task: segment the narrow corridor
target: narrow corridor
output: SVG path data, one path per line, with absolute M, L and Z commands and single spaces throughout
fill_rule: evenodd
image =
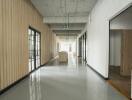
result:
M 73 62 L 71 62 L 68 64 L 59 65 L 59 64 L 56 59 L 45 66 L 41 68 L 32 74 L 32 75 L 21 82 L 2 95 L 0 96 L 0 100 L 125 100 L 127 99 L 113 88 L 99 76 L 88 67 L 86 66 L 84 62 L 77 64 L 74 58 L 69 60 Z M 74 57 L 69 57 L 72 58 Z
M 132 99 L 132 44 L 132 0 L 0 0 L 0 47 L 0 100 L 128 100 Z

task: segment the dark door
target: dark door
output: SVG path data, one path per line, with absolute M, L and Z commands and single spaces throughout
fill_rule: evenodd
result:
M 82 38 L 80 36 L 79 41 L 79 57 L 82 57 Z

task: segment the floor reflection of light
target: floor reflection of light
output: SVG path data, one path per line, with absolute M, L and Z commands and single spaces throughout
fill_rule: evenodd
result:
M 30 92 L 30 100 L 41 100 L 42 99 L 41 96 L 41 90 L 40 77 L 40 70 L 37 71 L 33 74 L 30 76 L 29 86 Z

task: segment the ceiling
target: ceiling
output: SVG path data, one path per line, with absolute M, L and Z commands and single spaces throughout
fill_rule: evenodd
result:
M 59 41 L 71 42 L 74 41 L 72 42 L 76 41 L 76 36 L 69 36 L 71 37 L 67 36 L 57 36 L 57 37 Z
M 120 14 L 110 21 L 110 29 L 112 30 L 116 30 L 127 29 L 131 30 L 132 28 L 132 7 L 129 7 L 128 9 L 124 11 Z
M 87 22 L 88 16 L 89 13 L 97 1 L 98 0 L 31 0 L 33 4 L 43 16 L 44 17 L 43 22 L 49 25 L 51 29 L 54 33 L 59 34 L 70 34 L 74 35 L 73 34 L 77 35 L 77 34 L 81 33 L 81 31 L 85 26 Z

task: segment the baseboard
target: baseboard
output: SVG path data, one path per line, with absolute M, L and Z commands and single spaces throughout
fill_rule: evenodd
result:
M 0 95 L 4 93 L 9 90 L 9 89 L 13 87 L 19 83 L 23 80 L 27 78 L 28 76 L 29 78 L 30 73 L 26 75 L 13 83 L 0 91 Z
M 57 56 L 56 56 L 52 58 L 48 61 L 40 66 L 41 67 L 45 66 L 49 63 L 57 58 Z
M 0 95 L 1 95 L 6 92 L 10 89 L 15 86 L 23 80 L 30 76 L 31 74 L 39 69 L 49 63 L 52 59 L 50 60 L 46 63 L 37 68 L 28 74 L 19 79 L 5 88 L 1 90 L 0 91 Z M 54 57 L 53 59 L 55 59 Z
M 105 77 L 101 74 L 88 64 L 86 65 L 95 72 L 102 78 L 106 80 L 108 80 L 110 79 Z
M 40 68 L 48 64 L 49 63 L 44 63 L 46 64 L 42 64 L 40 67 Z

